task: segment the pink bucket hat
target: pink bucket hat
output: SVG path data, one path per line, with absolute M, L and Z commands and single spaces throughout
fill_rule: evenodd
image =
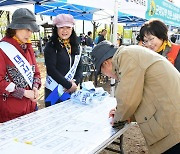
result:
M 75 23 L 73 16 L 69 14 L 60 14 L 56 16 L 53 21 L 53 24 L 57 26 L 55 27 L 66 27 L 64 26 L 70 27 L 74 27 Z

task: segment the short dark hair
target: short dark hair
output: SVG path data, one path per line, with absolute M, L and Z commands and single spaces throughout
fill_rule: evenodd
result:
M 90 31 L 87 33 L 88 35 L 89 36 L 93 33 Z
M 106 29 L 102 29 L 101 33 L 102 32 L 107 31 Z
M 7 28 L 5 34 L 5 36 L 10 37 L 14 37 L 16 33 L 16 30 L 15 29 Z
M 140 30 L 140 39 L 144 41 L 144 37 L 146 34 L 150 34 L 155 36 L 160 39 L 164 41 L 167 40 L 168 40 L 168 29 L 166 25 L 161 21 L 156 19 L 152 19 L 154 20 L 150 20 L 143 25 Z
M 141 41 L 141 38 L 139 34 L 138 34 L 136 38 L 137 41 Z

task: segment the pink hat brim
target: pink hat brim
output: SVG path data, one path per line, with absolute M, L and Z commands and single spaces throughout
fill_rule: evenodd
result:
M 65 23 L 61 24 L 56 24 L 56 27 L 60 28 L 61 27 L 72 27 L 70 28 L 74 27 L 74 24 L 70 23 Z

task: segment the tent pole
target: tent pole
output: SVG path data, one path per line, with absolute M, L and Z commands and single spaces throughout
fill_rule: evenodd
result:
M 116 45 L 117 45 L 117 31 L 118 17 L 118 0 L 114 0 L 114 10 L 113 25 L 113 44 Z M 111 88 L 110 93 L 112 97 L 114 97 L 115 87 L 115 79 L 112 79 L 111 77 Z
M 96 29 L 96 22 L 93 22 L 93 41 L 95 39 Z
M 84 29 L 84 19 L 83 22 L 83 34 L 85 34 Z
M 41 32 L 40 31 L 38 32 L 39 36 L 39 40 L 40 50 L 41 55 L 43 51 L 42 46 L 42 41 Z M 40 27 L 39 28 L 40 30 Z

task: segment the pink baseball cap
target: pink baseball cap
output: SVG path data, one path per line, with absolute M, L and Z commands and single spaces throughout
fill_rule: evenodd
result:
M 53 21 L 53 24 L 57 26 L 55 27 L 66 27 L 64 26 L 70 27 L 74 27 L 75 23 L 75 21 L 72 15 L 68 14 L 60 14 L 56 16 Z

